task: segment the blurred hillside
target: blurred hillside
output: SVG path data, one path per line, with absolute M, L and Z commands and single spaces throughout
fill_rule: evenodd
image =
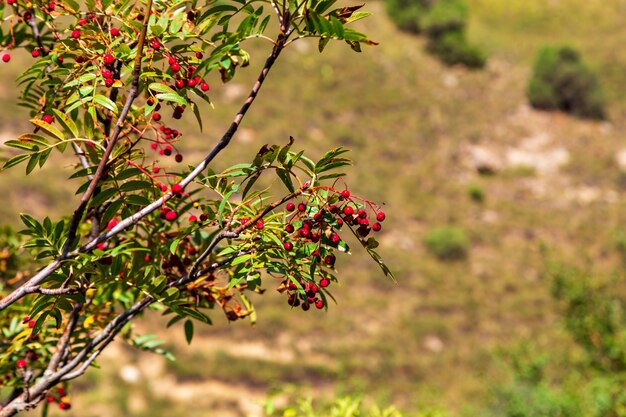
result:
M 186 346 L 181 327 L 161 331 L 156 313 L 149 316 L 139 326 L 155 333 L 178 358 L 174 363 L 116 345 L 101 361 L 102 370 L 90 370 L 68 415 L 95 416 L 228 416 L 257 412 L 268 390 L 288 384 L 321 398 L 338 393 L 364 393 L 366 397 L 412 411 L 425 407 L 443 408 L 454 415 L 481 416 L 494 387 L 507 381 L 506 353 L 529 341 L 540 351 L 559 357 L 577 355 L 550 296 L 542 249 L 566 262 L 608 273 L 620 268 L 620 255 L 613 244 L 617 231 L 624 229 L 626 178 L 626 50 L 625 1 L 553 0 L 469 0 L 471 11 L 468 38 L 489 53 L 487 69 L 479 71 L 445 67 L 424 51 L 424 39 L 399 32 L 387 18 L 382 2 L 369 2 L 365 8 L 375 13 L 360 28 L 381 44 L 356 55 L 344 45 L 331 45 L 320 55 L 315 44 L 297 43 L 281 57 L 231 148 L 225 151 L 218 167 L 251 158 L 264 143 L 285 143 L 290 134 L 296 138 L 296 146 L 320 155 L 326 148 L 342 145 L 351 148 L 355 164 L 349 182 L 352 191 L 385 202 L 387 215 L 380 252 L 399 277 L 397 285 L 386 279 L 360 251 L 339 265 L 343 284 L 328 314 L 292 310 L 274 293 L 257 301 L 259 323 L 254 327 L 215 317 L 216 326 L 201 329 L 191 348 Z M 608 122 L 579 121 L 560 113 L 540 113 L 529 108 L 524 93 L 534 55 L 543 43 L 573 44 L 599 73 L 610 100 Z M 65 166 L 75 161 L 68 159 L 24 179 L 20 168 L 0 175 L 0 220 L 15 224 L 18 212 L 57 216 L 69 213 L 75 202 Z M 249 45 L 254 63 L 233 83 L 221 86 L 216 77 L 211 81 L 216 110 L 211 111 L 203 133 L 197 132 L 192 116 L 178 122 L 177 128 L 184 132 L 185 162 L 196 161 L 225 130 L 265 57 L 267 47 L 260 41 Z M 424 248 L 423 237 L 430 229 L 452 224 L 466 233 L 470 242 L 467 258 L 450 262 L 440 261 Z M 17 122 L 23 113 L 7 105 L 16 95 L 13 79 L 29 60 L 17 58 L 0 67 L 0 93 L 6 110 L 0 113 L 0 138 L 4 140 L 27 127 Z

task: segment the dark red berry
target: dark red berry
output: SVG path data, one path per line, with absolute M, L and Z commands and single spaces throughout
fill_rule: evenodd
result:
M 197 59 L 201 59 L 203 58 L 203 54 L 200 52 L 196 52 L 196 54 L 195 54 Z
M 176 154 L 175 157 L 175 161 L 179 163 L 183 161 L 183 157 L 182 154 Z
M 199 218 L 201 219 L 199 220 L 203 222 L 207 220 L 208 220 L 208 216 L 204 213 L 202 213 Z
M 104 82 L 107 87 L 111 87 L 114 83 L 114 79 L 110 78 L 105 78 Z
M 153 106 L 155 103 L 154 98 L 150 97 L 151 98 L 148 98 L 147 102 L 148 106 Z
M 285 226 L 285 231 L 288 233 L 293 233 L 295 229 L 293 225 L 291 224 L 289 224 Z
M 384 221 L 386 218 L 386 216 L 384 212 L 381 211 L 376 214 L 376 219 L 380 222 Z
M 59 404 L 59 408 L 63 410 L 69 410 L 71 407 L 70 403 L 62 402 L 60 403 Z
M 303 212 L 306 211 L 307 205 L 303 203 L 299 203 L 297 207 L 299 212 Z
M 284 245 L 284 249 L 288 251 L 294 250 L 293 249 L 293 243 L 289 242 L 285 242 Z
M 372 230 L 376 231 L 376 232 L 381 230 L 382 227 L 380 223 L 377 222 L 372 225 Z
M 325 256 L 324 261 L 327 265 L 332 266 L 335 264 L 336 259 L 335 255 L 331 254 Z
M 157 121 L 161 120 L 161 115 L 159 113 L 155 113 L 152 115 L 152 119 L 155 121 Z
M 172 185 L 171 189 L 174 194 L 180 194 L 183 192 L 183 188 L 179 183 L 175 183 L 177 184 Z
M 287 203 L 286 208 L 287 211 L 291 212 L 295 210 L 295 208 L 296 208 L 294 203 L 290 202 L 291 203 Z

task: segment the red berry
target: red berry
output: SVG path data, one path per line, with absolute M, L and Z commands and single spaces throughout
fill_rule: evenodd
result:
M 175 221 L 178 216 L 176 212 L 174 211 L 170 211 L 165 214 L 165 218 L 169 221 Z
M 147 102 L 148 106 L 153 106 L 155 103 L 154 98 L 151 97 L 147 99 Z
M 195 54 L 197 59 L 201 59 L 203 58 L 203 54 L 200 52 L 196 52 L 196 54 Z
M 302 203 L 299 203 L 297 209 L 298 207 L 298 211 L 302 212 L 306 211 L 306 204 Z
M 351 194 L 349 190 L 346 189 L 341 192 L 341 196 L 346 199 L 350 197 Z
M 80 18 L 77 23 L 77 24 L 82 26 L 83 25 L 87 24 L 87 20 L 84 18 Z
M 158 166 L 154 166 L 156 167 L 153 167 L 152 171 L 154 172 L 152 173 L 158 174 L 160 172 L 160 168 Z
M 180 71 L 181 67 L 178 63 L 175 62 L 175 63 L 171 65 L 171 67 L 172 71 L 176 72 Z
M 55 401 L 55 398 L 52 396 L 48 396 L 47 398 L 47 402 L 50 403 L 51 403 Z
M 72 31 L 71 36 L 75 39 L 76 39 L 80 38 L 81 34 L 82 33 L 78 30 L 76 29 Z
M 21 359 L 16 362 L 16 367 L 19 368 L 25 368 L 27 363 L 25 359 Z
M 43 116 L 42 117 L 42 121 L 44 121 L 46 123 L 51 124 L 54 120 L 53 116 L 48 114 L 47 114 Z
M 335 255 L 331 254 L 325 256 L 324 261 L 327 265 L 332 266 L 335 264 L 336 259 Z
M 176 154 L 175 157 L 175 161 L 179 163 L 183 161 L 183 157 L 182 154 Z
M 386 216 L 384 212 L 381 211 L 376 214 L 376 219 L 380 222 L 384 221 L 386 218 Z
M 357 214 L 360 219 L 365 219 L 367 216 L 367 214 L 365 210 L 359 210 Z
M 111 28 L 110 30 L 110 34 L 113 36 L 119 36 L 120 32 L 118 28 Z
M 109 230 L 113 229 L 118 223 L 117 220 L 113 219 L 108 223 L 107 228 Z
M 2 61 L 6 63 L 10 61 L 11 57 L 11 55 L 7 53 L 5 53 L 2 57 Z
M 186 85 L 185 80 L 181 79 L 177 79 L 175 83 L 176 88 L 181 89 L 183 89 Z
M 292 251 L 293 249 L 293 243 L 289 242 L 285 242 L 284 245 L 284 249 L 288 251 Z
M 175 57 L 171 56 L 168 59 L 168 61 L 169 65 L 173 65 L 177 62 Z
M 112 71 L 106 69 L 102 71 L 102 76 L 105 78 L 112 78 Z
M 144 257 L 144 261 L 148 262 L 151 259 L 149 255 L 147 255 Z
M 160 185 L 160 187 L 162 192 L 166 192 L 168 189 L 168 187 L 164 184 Z
M 179 183 L 175 183 L 177 184 L 172 185 L 171 189 L 174 194 L 182 194 L 183 190 L 183 188 Z
M 54 2 L 49 2 L 48 6 L 47 7 L 49 12 L 50 12 L 54 11 L 56 6 Z
M 205 92 L 209 90 L 210 88 L 209 84 L 205 82 L 202 82 L 200 86 L 201 90 Z
M 104 82 L 105 82 L 106 87 L 111 87 L 114 83 L 114 79 L 112 78 L 105 78 Z
M 191 79 L 187 80 L 187 85 L 191 88 L 196 87 L 194 86 L 198 83 L 195 80 L 195 78 L 189 78 Z
M 321 300 L 319 299 L 315 301 L 315 307 L 318 309 L 322 309 L 324 306 L 324 302 Z
M 103 58 L 103 62 L 107 65 L 108 65 L 112 64 L 115 60 L 115 58 L 113 56 L 113 55 L 106 53 Z
M 24 316 L 23 320 L 22 321 L 23 325 L 24 324 L 30 321 L 30 316 Z
M 258 230 L 262 230 L 263 229 L 265 225 L 264 226 L 264 221 L 265 220 L 261 219 L 256 223 L 256 227 Z
M 101 242 L 96 245 L 97 250 L 98 249 L 101 250 L 105 250 L 105 243 Z
M 25 21 L 26 21 L 30 20 L 33 16 L 31 12 L 25 12 L 23 16 Z
M 155 113 L 152 115 L 152 119 L 155 121 L 157 121 L 161 120 L 161 115 L 159 113 Z
M 157 39 L 153 39 L 155 40 L 152 40 L 151 45 L 154 50 L 159 50 L 161 48 L 161 44 Z
M 59 404 L 59 408 L 63 410 L 69 410 L 71 407 L 70 403 L 62 402 L 60 403 Z
M 293 225 L 291 224 L 289 224 L 285 226 L 285 231 L 288 233 L 293 233 L 295 229 Z
M 198 219 L 195 215 L 191 215 L 188 220 L 190 223 L 195 222 L 199 221 L 198 220 Z
M 170 156 L 172 153 L 172 147 L 169 145 L 167 145 L 163 151 L 163 154 L 167 156 Z
M 28 323 L 28 327 L 31 328 L 33 328 L 35 326 L 35 322 L 34 320 L 30 320 Z
M 381 230 L 382 227 L 380 223 L 377 222 L 372 225 L 372 230 L 376 231 L 376 232 Z
M 287 211 L 291 212 L 295 210 L 295 208 L 296 208 L 294 203 L 290 202 L 291 203 L 287 203 L 286 208 Z
M 36 58 L 40 56 L 40 53 L 39 49 L 35 49 L 31 52 L 31 56 L 34 58 Z
M 348 216 L 353 214 L 354 212 L 354 210 L 352 206 L 348 206 L 348 205 L 343 208 L 343 213 Z
M 327 278 L 325 277 L 321 279 L 319 285 L 323 288 L 328 287 L 330 283 L 330 280 Z
M 341 240 L 340 236 L 338 234 L 334 233 L 335 234 L 332 234 L 330 239 L 333 244 L 338 244 Z
M 63 64 L 64 60 L 65 59 L 61 56 L 59 56 L 58 58 L 57 56 L 57 61 L 59 64 Z

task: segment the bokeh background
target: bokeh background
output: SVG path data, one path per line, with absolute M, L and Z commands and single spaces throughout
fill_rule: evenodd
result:
M 148 314 L 138 325 L 144 333 L 154 333 L 176 360 L 136 351 L 118 342 L 73 389 L 70 416 L 259 416 L 270 393 L 279 406 L 298 396 L 311 396 L 321 403 L 343 395 L 362 396 L 367 404 L 394 405 L 409 415 L 436 411 L 446 416 L 566 416 L 558 404 L 597 398 L 579 389 L 594 378 L 594 367 L 585 367 L 586 351 L 568 329 L 565 303 L 554 296 L 554 270 L 568 269 L 568 277 L 618 295 L 626 246 L 624 235 L 626 178 L 626 25 L 626 0 L 469 0 L 467 39 L 487 53 L 488 62 L 482 71 L 444 65 L 425 51 L 426 38 L 397 30 L 380 1 L 366 2 L 373 16 L 359 23 L 359 28 L 381 44 L 356 55 L 345 44 L 332 44 L 320 55 L 316 43 L 297 42 L 282 55 L 234 141 L 216 164 L 216 169 L 251 158 L 264 143 L 285 143 L 290 135 L 296 138 L 295 146 L 318 156 L 332 146 L 352 148 L 349 189 L 383 203 L 386 214 L 380 252 L 399 278 L 394 284 L 360 250 L 338 261 L 343 282 L 328 313 L 293 310 L 273 291 L 256 299 L 258 322 L 253 328 L 244 321 L 230 324 L 216 312 L 213 327 L 197 327 L 193 345 L 187 346 L 181 326 L 165 330 L 157 313 Z M 581 120 L 559 112 L 542 112 L 530 108 L 525 93 L 536 52 L 544 44 L 576 46 L 590 67 L 598 73 L 608 101 L 606 121 Z M 21 167 L 0 174 L 0 222 L 18 227 L 19 212 L 55 217 L 69 214 L 77 201 L 68 169 L 74 160 L 58 158 L 26 178 Z M 253 63 L 228 85 L 210 78 L 216 110 L 208 110 L 204 133 L 198 132 L 191 114 L 173 124 L 186 135 L 182 144 L 186 162 L 198 161 L 228 126 L 269 51 L 261 40 L 248 43 Z M 26 110 L 12 106 L 18 93 L 14 80 L 31 58 L 17 55 L 9 64 L 0 64 L 0 140 L 7 140 L 28 129 Z M 453 259 L 439 259 L 424 242 L 441 239 L 441 227 L 452 233 L 464 254 Z M 513 401 L 523 402 L 529 414 L 514 414 L 510 408 Z M 549 405 L 532 413 L 533 402 Z

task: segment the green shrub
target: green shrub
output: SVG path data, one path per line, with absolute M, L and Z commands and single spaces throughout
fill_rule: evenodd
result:
M 465 28 L 469 12 L 466 0 L 386 0 L 387 7 L 389 15 L 400 29 L 415 33 L 425 32 L 429 39 L 427 49 L 448 65 L 462 64 L 470 68 L 481 68 L 485 65 L 486 57 L 484 53 L 476 47 L 467 43 L 465 36 Z
M 483 68 L 486 62 L 486 56 L 480 49 L 467 43 L 463 32 L 459 31 L 450 31 L 439 36 L 431 37 L 427 47 L 429 52 L 437 56 L 443 62 L 448 65 L 454 65 L 461 64 L 469 68 Z
M 451 226 L 447 226 L 430 230 L 424 237 L 424 243 L 427 249 L 441 260 L 459 260 L 466 257 L 469 249 L 469 239 L 463 230 L 457 227 Z
M 485 198 L 485 192 L 483 188 L 479 185 L 475 184 L 471 184 L 468 188 L 468 194 L 471 200 L 477 203 L 481 203 L 484 202 Z
M 432 5 L 423 19 L 422 23 L 422 27 L 429 37 L 437 37 L 449 32 L 463 32 L 468 18 L 468 8 L 465 0 L 438 0 Z
M 531 105 L 537 109 L 550 110 L 561 110 L 579 117 L 601 119 L 605 117 L 605 99 L 600 87 L 597 75 L 588 68 L 582 61 L 579 54 L 575 49 L 566 46 L 556 47 L 546 47 L 540 50 L 535 61 L 533 73 L 527 89 L 527 95 Z
M 388 13 L 399 29 L 414 33 L 420 33 L 422 30 L 422 22 L 432 4 L 435 0 L 387 0 L 386 3 Z

